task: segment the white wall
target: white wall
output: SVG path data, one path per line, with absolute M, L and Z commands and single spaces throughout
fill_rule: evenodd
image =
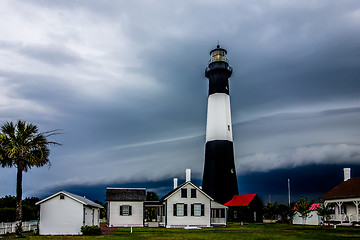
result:
M 196 198 L 191 198 L 191 189 L 194 187 L 188 184 L 183 187 L 187 189 L 187 198 L 181 198 L 181 190 L 175 193 L 174 195 L 167 199 L 167 210 L 166 208 L 167 216 L 167 227 L 186 226 L 205 226 L 210 227 L 210 201 L 211 201 L 208 197 L 197 190 Z M 173 216 L 173 204 L 177 203 L 183 203 L 188 205 L 187 216 Z M 204 209 L 204 216 L 191 216 L 191 204 L 195 204 L 193 203 L 198 203 L 205 204 Z
M 66 196 L 65 195 L 65 199 L 60 199 L 60 195 L 55 197 L 44 202 L 40 204 L 40 214 L 39 231 L 40 235 L 74 235 L 81 234 L 80 229 L 83 224 L 83 204 L 80 203 Z
M 109 215 L 108 224 L 109 226 L 126 227 L 133 226 L 142 227 L 143 225 L 143 219 L 144 213 L 143 202 L 135 201 L 131 201 L 127 202 L 123 201 L 111 201 L 109 202 L 108 203 L 108 210 Z M 120 205 L 128 205 L 132 206 L 132 215 L 130 216 L 121 216 L 120 213 Z
M 85 216 L 85 225 L 90 226 L 95 225 L 99 226 L 99 209 L 97 208 L 90 207 L 86 206 L 85 208 L 84 206 Z
M 293 224 L 306 225 L 318 225 L 320 224 L 319 217 L 316 211 L 312 211 L 306 219 L 305 217 L 305 222 L 298 212 L 296 212 L 293 218 Z
M 207 120 L 206 131 L 206 142 L 214 140 L 224 140 L 233 141 L 232 132 L 231 114 L 230 105 L 230 98 L 228 94 L 222 93 L 214 93 L 216 94 L 211 94 L 208 98 Z

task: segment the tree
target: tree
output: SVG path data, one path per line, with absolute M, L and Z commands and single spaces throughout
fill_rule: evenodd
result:
M 0 198 L 0 222 L 14 222 L 16 218 L 16 197 L 14 196 L 9 196 L 11 195 Z M 40 199 L 36 197 L 27 197 L 22 201 L 23 213 L 23 221 L 27 221 L 34 220 L 39 218 L 39 205 L 35 205 Z
M 277 215 L 278 211 L 278 203 L 276 202 L 273 203 L 269 202 L 263 207 L 263 215 L 265 219 L 275 220 L 275 216 Z
M 333 215 L 334 211 L 333 206 L 331 204 L 327 204 L 325 205 L 324 203 L 320 205 L 320 207 L 316 210 L 319 216 L 323 217 L 324 222 L 325 221 L 328 221 L 329 218 L 332 213 Z
M 158 201 L 159 199 L 158 195 L 154 192 L 152 191 L 147 191 L 146 197 L 146 201 Z
M 299 213 L 303 220 L 303 224 L 305 224 L 306 219 L 309 215 L 311 211 L 310 208 L 314 201 L 315 200 L 312 200 L 308 202 L 307 198 L 305 198 L 301 197 L 299 201 L 295 203 L 294 209 Z
M 36 125 L 19 120 L 15 125 L 13 122 L 7 122 L 1 126 L 0 139 L 0 165 L 3 167 L 17 167 L 16 188 L 16 236 L 22 236 L 22 220 L 23 216 L 22 205 L 22 176 L 23 172 L 26 172 L 33 167 L 41 167 L 50 163 L 49 156 L 50 154 L 49 145 L 60 145 L 59 143 L 47 140 L 49 137 L 58 134 L 57 130 L 54 130 L 46 132 L 39 132 L 38 128 Z

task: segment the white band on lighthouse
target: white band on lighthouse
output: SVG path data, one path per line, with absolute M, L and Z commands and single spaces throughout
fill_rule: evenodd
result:
M 206 142 L 216 140 L 224 140 L 233 141 L 232 132 L 231 114 L 230 105 L 230 98 L 228 94 L 222 93 L 216 93 L 209 95 L 208 100 L 207 120 L 206 131 Z

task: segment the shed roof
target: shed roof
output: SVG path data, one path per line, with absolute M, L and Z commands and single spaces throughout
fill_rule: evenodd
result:
M 328 192 L 326 193 L 322 196 L 319 198 L 326 200 L 341 198 L 343 198 L 360 197 L 360 178 L 353 178 L 343 182 L 336 186 Z
M 108 201 L 145 201 L 146 199 L 146 189 L 144 188 L 108 188 L 107 187 L 105 200 Z
M 240 195 L 234 195 L 234 196 L 231 200 L 224 204 L 226 206 L 248 206 L 254 198 L 255 198 L 256 194 L 244 194 Z
M 98 208 L 103 208 L 102 206 L 84 197 L 71 193 L 62 190 L 58 192 L 44 199 L 43 199 L 36 203 L 36 205 L 40 204 L 57 196 L 61 194 L 63 194 L 74 200 L 79 202 L 87 206 L 90 206 Z

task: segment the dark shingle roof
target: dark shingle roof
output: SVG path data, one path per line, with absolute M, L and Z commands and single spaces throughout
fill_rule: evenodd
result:
M 356 197 L 360 197 L 360 178 L 354 178 L 343 182 L 332 189 L 328 192 L 319 198 L 324 199 L 326 200 L 328 199 L 345 198 Z
M 108 201 L 145 201 L 146 199 L 146 189 L 142 188 L 108 188 L 107 187 L 105 200 Z

